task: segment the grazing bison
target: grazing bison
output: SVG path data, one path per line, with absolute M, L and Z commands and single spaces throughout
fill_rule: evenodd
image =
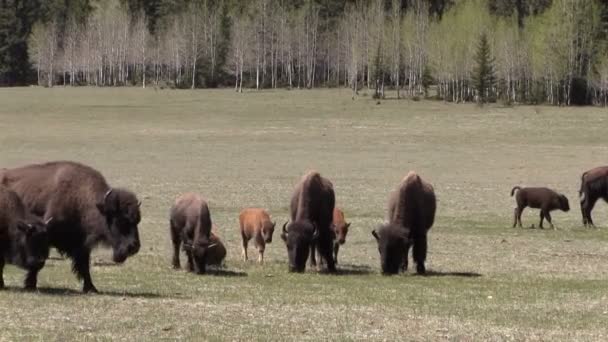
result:
M 205 261 L 206 265 L 215 266 L 222 266 L 227 253 L 226 249 L 221 239 L 217 233 L 217 228 L 214 224 L 209 239 L 210 243 L 207 248 Z
M 28 270 L 28 274 L 35 274 L 42 269 L 49 254 L 49 246 L 47 228 L 52 219 L 43 222 L 40 218 L 30 213 L 25 207 L 17 194 L 4 186 L 0 186 L 0 289 L 4 288 L 3 274 L 3 270 L 5 262 L 14 264 L 24 269 Z M 25 289 L 36 289 L 36 278 L 26 277 L 24 284 Z
M 602 199 L 608 203 L 608 166 L 602 166 L 590 170 L 584 173 L 581 178 L 581 186 L 579 191 L 581 211 L 584 225 L 594 227 L 593 221 L 591 217 L 591 212 L 598 199 Z
M 407 271 L 409 247 L 413 244 L 413 258 L 416 264 L 418 274 L 424 274 L 426 270 L 424 264 L 427 252 L 427 232 L 433 226 L 436 207 L 436 199 L 432 185 L 422 180 L 415 172 L 411 171 L 401 182 L 399 186 L 389 199 L 388 212 L 388 223 L 384 224 L 371 232 L 377 242 L 381 261 L 382 272 L 386 275 L 398 273 L 400 268 Z
M 560 194 L 550 189 L 542 187 L 531 187 L 523 188 L 516 186 L 511 189 L 511 196 L 513 196 L 517 190 L 516 198 L 517 206 L 514 210 L 514 219 L 513 228 L 519 223 L 519 227 L 522 227 L 521 218 L 522 213 L 525 207 L 528 207 L 536 209 L 541 209 L 540 214 L 540 222 L 539 227 L 543 229 L 543 220 L 546 218 L 552 228 L 554 228 L 551 219 L 550 212 L 558 209 L 566 212 L 570 210 L 568 199 L 562 194 Z
M 266 243 L 271 243 L 276 222 L 271 221 L 270 216 L 266 210 L 258 208 L 248 208 L 242 210 L 239 216 L 240 230 L 242 238 L 242 252 L 244 260 L 247 261 L 248 257 L 247 249 L 249 240 L 254 239 L 255 246 L 258 250 L 259 254 L 258 262 L 263 264 L 265 247 Z
M 347 223 L 345 220 L 344 214 L 342 210 L 336 207 L 333 212 L 332 228 L 334 232 L 334 242 L 333 244 L 334 260 L 337 265 L 338 261 L 338 254 L 340 246 L 344 244 L 347 236 L 350 223 Z
M 175 202 L 170 211 L 170 225 L 171 239 L 174 247 L 172 264 L 174 268 L 180 268 L 180 261 L 179 257 L 180 247 L 182 243 L 187 256 L 187 270 L 201 274 L 205 272 L 207 250 L 211 245 L 210 239 L 212 224 L 210 213 L 207 202 L 198 194 L 191 193 L 187 193 L 178 197 Z
M 332 253 L 333 233 L 331 227 L 333 211 L 335 204 L 335 196 L 332 183 L 314 171 L 306 174 L 295 188 L 290 205 L 291 222 L 284 224 L 281 236 L 287 247 L 289 262 L 289 271 L 294 272 L 301 272 L 305 270 L 306 261 L 310 254 L 311 260 L 311 265 L 316 266 L 315 249 L 317 249 L 324 260 L 329 272 L 336 272 L 335 264 Z
M 53 220 L 48 226 L 49 244 L 72 260 L 72 268 L 78 278 L 83 280 L 83 292 L 97 292 L 90 275 L 90 256 L 92 249 L 101 244 L 112 247 L 114 262 L 121 263 L 138 252 L 140 248 L 138 225 L 140 221 L 140 203 L 135 195 L 128 190 L 110 187 L 103 176 L 97 170 L 85 165 L 68 161 L 58 161 L 41 164 L 36 164 L 0 171 L 0 183 L 14 190 L 22 199 L 27 208 L 35 214 Z M 27 277 L 33 286 L 36 282 L 38 270 L 30 270 Z

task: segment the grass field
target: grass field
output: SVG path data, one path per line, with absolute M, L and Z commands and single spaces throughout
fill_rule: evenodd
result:
M 190 91 L 80 88 L 54 89 L 0 89 L 0 168 L 47 160 L 68 159 L 85 162 L 101 170 L 112 185 L 129 187 L 143 200 L 141 226 L 142 250 L 122 266 L 111 266 L 108 250 L 96 250 L 92 275 L 100 295 L 80 295 L 81 284 L 72 276 L 68 260 L 50 260 L 40 276 L 38 294 L 19 291 L 24 273 L 10 265 L 4 270 L 8 290 L 0 292 L 0 340 L 110 340 L 143 341 L 166 339 L 209 340 L 493 340 L 578 340 L 605 341 L 608 337 L 608 212 L 603 202 L 593 212 L 598 229 L 583 229 L 577 195 L 581 172 L 608 163 L 608 110 L 597 108 L 520 107 L 509 108 L 388 100 L 379 105 L 367 96 L 351 102 L 349 90 L 268 91 L 237 94 L 228 90 Z M 346 245 L 340 251 L 340 276 L 322 275 L 310 270 L 303 274 L 287 274 L 286 251 L 278 233 L 266 253 L 267 265 L 241 261 L 237 214 L 244 206 L 266 206 L 280 226 L 286 219 L 290 192 L 303 173 L 314 168 L 333 181 L 338 201 L 352 224 Z M 429 235 L 428 276 L 380 276 L 377 249 L 370 231 L 383 220 L 388 194 L 409 170 L 415 170 L 435 186 L 438 199 L 437 220 Z M 228 246 L 226 269 L 213 275 L 198 276 L 171 269 L 167 211 L 177 194 L 187 191 L 201 192 L 209 201 L 213 220 Z M 514 200 L 508 195 L 513 185 L 547 185 L 567 194 L 572 210 L 568 213 L 554 212 L 553 218 L 558 230 L 511 229 Z M 527 210 L 523 218 L 524 226 L 538 225 L 538 212 Z

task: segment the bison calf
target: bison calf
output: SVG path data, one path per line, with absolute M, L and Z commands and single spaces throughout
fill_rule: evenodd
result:
M 205 272 L 206 264 L 207 251 L 212 245 L 210 239 L 212 224 L 208 204 L 200 195 L 192 193 L 186 193 L 177 198 L 170 212 L 170 227 L 171 237 L 174 249 L 172 263 L 174 268 L 180 268 L 179 252 L 182 244 L 187 256 L 187 270 L 201 274 Z
M 338 262 L 338 253 L 341 245 L 345 243 L 346 238 L 350 224 L 345 221 L 344 214 L 342 210 L 338 208 L 334 208 L 333 215 L 332 228 L 334 232 L 334 245 L 333 249 L 334 255 L 334 260 L 337 265 Z
M 14 264 L 24 269 L 28 270 L 28 275 L 25 280 L 24 285 L 25 289 L 36 289 L 36 277 L 31 277 L 30 274 L 37 274 L 40 269 L 42 269 L 49 254 L 49 243 L 47 230 L 47 226 L 52 219 L 50 219 L 45 222 L 27 211 L 20 198 L 16 193 L 0 185 L 0 288 L 4 288 L 3 274 L 3 270 L 5 262 Z
M 242 238 L 242 249 L 243 258 L 246 262 L 248 259 L 247 249 L 249 240 L 254 239 L 254 242 L 259 254 L 258 261 L 259 263 L 263 264 L 264 260 L 264 253 L 266 244 L 272 242 L 272 238 L 276 222 L 271 221 L 270 216 L 266 210 L 258 208 L 248 208 L 243 210 L 242 210 L 239 216 L 240 230 Z
M 515 196 L 517 204 L 517 206 L 514 210 L 514 219 L 513 228 L 519 223 L 519 227 L 522 227 L 521 218 L 522 213 L 525 207 L 540 209 L 540 222 L 539 227 L 543 229 L 543 220 L 546 219 L 553 229 L 554 227 L 551 220 L 550 212 L 557 209 L 561 210 L 565 212 L 569 211 L 569 203 L 567 198 L 562 194 L 560 194 L 550 189 L 542 187 L 532 187 L 522 188 L 516 185 L 511 191 L 511 197 L 517 192 Z

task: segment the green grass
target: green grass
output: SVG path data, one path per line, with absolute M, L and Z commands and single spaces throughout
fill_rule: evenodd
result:
M 352 101 L 348 90 L 267 91 L 238 94 L 228 90 L 182 91 L 122 88 L 118 89 L 79 88 L 53 89 L 0 89 L 0 168 L 47 160 L 68 159 L 85 162 L 101 170 L 113 186 L 129 187 L 143 200 L 142 251 L 122 266 L 108 266 L 109 251 L 101 249 L 95 253 L 92 277 L 102 295 L 84 295 L 66 260 L 50 260 L 40 276 L 38 293 L 20 292 L 23 272 L 9 265 L 4 274 L 9 290 L 0 292 L 0 340 L 149 340 L 166 339 L 215 340 L 585 340 L 605 341 L 608 335 L 608 217 L 605 204 L 598 204 L 593 216 L 600 229 L 583 229 L 576 197 L 582 171 L 607 163 L 606 131 L 608 112 L 599 108 L 513 107 L 455 105 L 438 102 L 384 101 L 379 105 L 368 96 Z M 289 196 L 296 182 L 308 169 L 316 169 L 334 182 L 338 205 L 344 209 L 352 228 L 340 255 L 340 268 L 348 272 L 339 276 L 287 273 L 286 250 L 277 233 L 266 253 L 267 265 L 241 262 L 237 219 L 241 207 L 266 206 L 280 225 L 286 220 Z M 410 274 L 384 278 L 379 273 L 377 249 L 369 231 L 383 221 L 388 194 L 409 170 L 415 170 L 435 186 L 439 202 L 436 223 L 430 233 L 428 267 L 436 276 L 421 277 Z M 186 191 L 201 192 L 209 201 L 213 219 L 228 247 L 226 270 L 219 275 L 198 276 L 170 269 L 170 246 L 167 223 L 168 210 L 176 195 Z M 572 211 L 552 214 L 558 230 L 510 229 L 514 203 L 508 192 L 516 185 L 550 186 L 568 195 Z M 538 224 L 538 212 L 526 209 L 523 219 L 524 225 Z M 257 258 L 257 251 L 250 249 L 251 260 Z

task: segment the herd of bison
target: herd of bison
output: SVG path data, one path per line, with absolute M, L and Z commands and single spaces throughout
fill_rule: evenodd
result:
M 140 208 L 141 203 L 132 191 L 111 187 L 99 171 L 77 162 L 59 161 L 0 170 L 0 288 L 4 287 L 2 272 L 6 262 L 14 264 L 28 271 L 23 285 L 27 289 L 36 289 L 38 272 L 43 268 L 51 246 L 71 260 L 73 271 L 83 282 L 83 292 L 97 292 L 90 275 L 90 253 L 99 244 L 111 247 L 114 262 L 121 263 L 138 252 L 140 248 L 138 225 L 141 219 Z M 294 189 L 290 203 L 290 218 L 282 227 L 280 235 L 287 249 L 289 272 L 304 272 L 308 260 L 311 266 L 318 266 L 330 273 L 337 272 L 336 266 L 339 247 L 344 243 L 350 224 L 346 222 L 343 212 L 335 206 L 335 196 L 332 183 L 317 172 L 306 173 Z M 417 273 L 424 274 L 427 249 L 427 232 L 433 225 L 436 208 L 436 200 L 433 187 L 414 172 L 409 172 L 389 198 L 386 223 L 371 232 L 377 243 L 383 275 L 407 271 L 409 247 L 411 247 Z M 208 205 L 199 194 L 187 193 L 177 198 L 170 211 L 170 234 L 174 249 L 172 261 L 173 268 L 181 268 L 180 251 L 186 252 L 188 271 L 204 273 L 207 265 L 221 264 L 226 255 L 226 249 L 213 226 Z M 526 188 L 514 187 L 510 193 L 516 197 L 513 226 L 521 225 L 521 214 L 525 207 L 540 209 L 540 228 L 545 220 L 553 227 L 550 212 L 557 209 L 569 211 L 569 203 L 565 196 L 546 188 Z M 258 261 L 262 264 L 266 244 L 271 243 L 275 225 L 266 209 L 248 208 L 241 211 L 239 218 L 244 260 L 248 260 L 247 245 L 252 238 L 259 254 Z M 579 193 L 583 224 L 593 226 L 591 212 L 596 201 L 601 198 L 608 202 L 608 165 L 583 172 Z

